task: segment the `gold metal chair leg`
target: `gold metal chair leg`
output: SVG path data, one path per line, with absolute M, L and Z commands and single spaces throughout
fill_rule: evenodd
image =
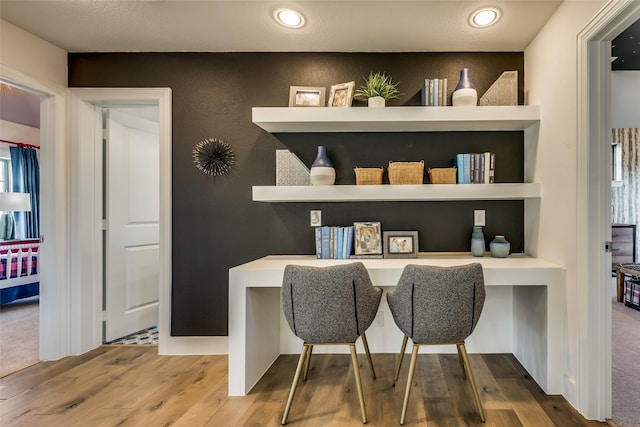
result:
M 459 358 L 459 362 L 461 366 L 462 373 L 463 379 L 467 379 L 467 376 L 464 361 L 461 351 L 461 345 L 463 345 L 463 343 L 457 343 L 456 345 L 458 353 Z
M 366 336 L 363 332 L 362 337 L 363 344 L 370 368 L 372 374 L 372 378 L 375 380 L 376 379 L 376 375 L 372 361 L 367 339 L 366 340 Z
M 366 409 L 363 392 L 360 373 L 359 367 L 355 345 L 355 344 L 349 344 L 354 372 L 360 405 L 361 406 L 362 422 L 366 424 L 367 422 Z
M 400 357 L 396 371 L 394 378 L 394 384 L 396 383 L 399 377 L 399 375 L 404 356 L 406 349 L 407 342 L 408 338 L 406 335 L 404 335 L 402 344 L 401 346 Z
M 292 402 L 301 373 L 302 372 L 304 363 L 307 358 L 307 353 L 311 350 L 309 349 L 310 345 L 304 344 L 298 363 L 286 405 L 282 420 L 282 425 L 286 424 Z
M 304 374 L 303 375 L 303 381 L 306 382 L 310 365 L 310 361 L 313 349 L 313 345 L 309 344 L 308 346 L 309 348 L 303 369 Z
M 418 355 L 419 345 L 414 343 L 407 382 L 405 394 L 401 416 L 400 420 L 400 424 L 403 425 L 405 421 L 406 414 L 412 383 Z
M 460 353 L 461 353 L 470 384 L 473 392 L 474 397 L 482 422 L 485 422 L 485 416 L 480 397 L 475 381 L 473 373 L 471 369 L 467 352 L 464 343 L 458 344 Z

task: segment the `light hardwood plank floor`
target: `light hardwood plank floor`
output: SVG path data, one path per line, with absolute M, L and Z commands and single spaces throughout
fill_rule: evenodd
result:
M 156 345 L 121 346 L 104 346 L 85 354 L 52 362 L 42 362 L 0 380 L 0 426 L 190 426 L 278 426 L 280 422 L 297 362 L 297 355 L 282 355 L 247 397 L 227 397 L 227 356 L 158 356 Z M 572 427 L 603 426 L 607 424 L 584 420 L 561 396 L 546 396 L 511 354 L 470 355 L 486 413 L 486 424 L 480 422 L 468 384 L 462 377 L 456 354 L 419 356 L 405 425 L 454 426 L 483 425 L 488 427 L 545 426 Z M 359 404 L 349 355 L 313 355 L 307 382 L 300 384 L 293 403 L 288 426 L 361 426 Z M 398 426 L 409 363 L 406 359 L 398 382 L 394 387 L 393 378 L 397 356 L 392 354 L 373 354 L 378 379 L 372 380 L 364 355 L 359 357 L 370 426 Z

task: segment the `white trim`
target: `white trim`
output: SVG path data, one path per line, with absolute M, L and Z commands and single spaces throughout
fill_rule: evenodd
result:
M 69 296 L 68 217 L 67 165 L 68 159 L 68 150 L 66 136 L 66 106 L 67 88 L 48 82 L 41 81 L 3 64 L 0 68 L 0 78 L 26 90 L 40 95 L 40 134 L 41 218 L 40 229 L 45 238 L 39 255 L 41 286 L 40 291 L 39 354 L 40 360 L 55 360 L 69 355 Z
M 612 0 L 604 6 L 577 36 L 577 239 L 576 243 L 577 263 L 577 282 L 581 287 L 576 300 L 578 333 L 577 346 L 577 408 L 588 419 L 604 420 L 611 417 L 611 321 L 610 256 L 604 252 L 604 241 L 610 239 L 610 153 L 608 133 L 610 126 L 609 110 L 610 42 L 615 36 L 640 16 L 640 2 L 629 0 Z

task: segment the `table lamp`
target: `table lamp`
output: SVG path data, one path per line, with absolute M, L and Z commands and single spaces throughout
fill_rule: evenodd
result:
M 12 212 L 17 211 L 31 211 L 31 202 L 29 193 L 8 192 L 0 192 L 0 212 L 3 212 L 0 216 L 0 240 L 11 240 L 15 239 L 15 220 Z

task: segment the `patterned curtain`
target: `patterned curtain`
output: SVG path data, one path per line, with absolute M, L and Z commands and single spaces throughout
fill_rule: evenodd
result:
M 621 143 L 622 151 L 622 185 L 619 187 L 613 187 L 612 190 L 613 223 L 628 224 L 636 224 L 636 254 L 640 254 L 640 128 L 616 128 L 612 130 L 612 143 Z
M 31 212 L 14 212 L 14 216 L 16 221 L 16 239 L 39 238 L 39 184 L 40 182 L 38 161 L 35 149 L 20 147 L 10 147 L 11 163 L 13 184 L 11 189 L 15 192 L 29 193 L 31 200 Z

